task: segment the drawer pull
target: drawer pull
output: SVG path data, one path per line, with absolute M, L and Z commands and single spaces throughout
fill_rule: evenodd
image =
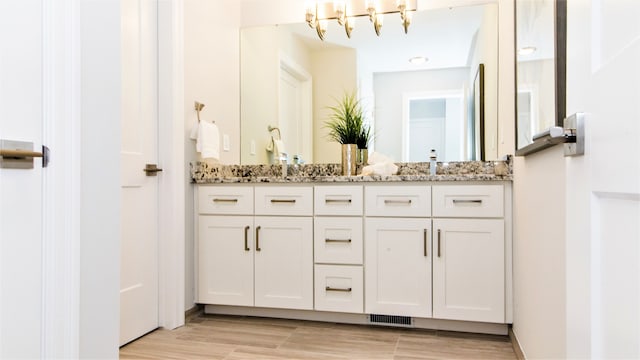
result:
M 259 245 L 259 232 L 261 228 L 261 226 L 257 226 L 255 232 L 255 243 L 256 251 L 261 251 L 261 249 Z
M 237 203 L 238 201 L 238 199 L 226 199 L 214 198 L 213 201 L 215 203 Z
M 440 257 L 441 257 L 441 231 L 442 230 L 438 229 L 437 233 L 438 235 L 438 237 L 437 241 L 438 245 L 437 256 Z
M 425 228 L 423 234 L 423 245 L 424 249 L 423 253 L 426 258 L 428 256 L 427 247 L 427 235 L 428 229 Z
M 345 292 L 352 292 L 352 288 L 335 288 L 328 286 L 326 286 L 325 289 L 327 291 Z
M 385 199 L 384 202 L 386 204 L 405 204 L 409 205 L 413 202 L 412 201 L 411 199 L 403 200 L 393 200 Z
M 296 200 L 294 199 L 284 200 L 286 199 L 271 199 L 270 202 L 273 203 L 288 203 L 295 204 L 296 202 Z
M 352 241 L 352 239 L 333 239 L 327 238 L 326 237 L 325 242 L 330 243 L 330 242 L 347 243 L 351 243 Z
M 244 249 L 245 251 L 249 251 L 250 249 L 248 246 L 248 232 L 250 228 L 250 226 L 245 226 L 244 231 Z
M 453 202 L 454 204 L 461 203 L 471 203 L 482 204 L 483 201 L 481 199 L 475 200 L 468 200 L 454 199 Z
M 353 201 L 350 199 L 325 199 L 325 203 L 350 203 Z

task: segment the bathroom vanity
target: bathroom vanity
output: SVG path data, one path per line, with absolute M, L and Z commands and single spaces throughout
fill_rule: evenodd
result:
M 510 164 L 473 162 L 478 169 L 470 170 L 467 164 L 451 164 L 438 175 L 429 176 L 419 170 L 401 167 L 399 176 L 333 176 L 330 170 L 307 169 L 287 177 L 277 176 L 278 169 L 243 166 L 211 169 L 204 163 L 193 164 L 192 174 L 195 181 L 197 302 L 205 305 L 205 312 L 368 324 L 378 324 L 464 331 L 505 334 L 512 319 L 511 205 L 512 199 Z M 234 176 L 243 171 L 250 172 L 253 176 Z

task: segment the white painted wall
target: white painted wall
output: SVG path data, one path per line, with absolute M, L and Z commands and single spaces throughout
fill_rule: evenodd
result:
M 315 163 L 341 163 L 341 146 L 338 142 L 329 141 L 327 137 L 328 131 L 325 127 L 325 122 L 329 119 L 330 113 L 327 107 L 336 105 L 338 100 L 343 98 L 344 94 L 357 91 L 357 57 L 355 49 L 338 49 L 316 52 L 312 56 L 311 72 L 313 77 L 313 117 L 314 121 L 313 128 L 314 135 L 313 156 Z
M 194 141 L 188 139 L 192 125 L 197 121 L 194 100 L 205 104 L 205 108 L 201 111 L 201 120 L 215 121 L 220 131 L 221 141 L 223 134 L 228 134 L 230 139 L 230 152 L 221 151 L 221 164 L 236 164 L 240 162 L 240 104 L 239 100 L 240 90 L 240 61 L 239 52 L 240 2 L 233 0 L 186 0 L 184 4 L 183 14 L 184 18 L 184 115 L 185 165 L 197 159 Z M 189 184 L 191 180 L 188 167 L 183 171 L 188 185 L 185 190 L 185 241 L 186 271 L 185 308 L 189 310 L 194 304 L 194 242 L 193 186 Z
M 514 246 L 513 250 L 514 278 L 514 316 L 513 331 L 517 337 L 527 358 L 565 358 L 565 327 L 566 308 L 565 287 L 566 282 L 565 269 L 566 254 L 565 249 L 565 226 L 566 222 L 565 203 L 565 163 L 562 146 L 557 147 L 525 157 L 516 157 L 514 161 Z

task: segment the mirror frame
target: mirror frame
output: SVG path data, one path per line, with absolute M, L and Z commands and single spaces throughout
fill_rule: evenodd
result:
M 567 32 L 567 0 L 554 0 L 554 27 L 553 31 L 554 35 L 554 74 L 555 92 L 554 96 L 555 108 L 555 117 L 554 126 L 563 127 L 563 122 L 566 115 L 566 54 Z M 514 116 L 515 122 L 515 156 L 524 156 L 546 148 L 534 143 L 523 146 L 519 146 L 518 141 L 518 111 L 517 107 L 518 97 L 518 58 L 517 51 L 518 47 L 517 24 L 517 11 L 518 3 L 532 0 L 515 0 L 514 7 L 514 75 L 515 79 L 514 98 L 515 112 Z
M 474 150 L 472 160 L 476 160 L 485 161 L 485 98 L 484 85 L 485 81 L 484 76 L 484 64 L 480 63 L 473 82 L 473 116 L 474 142 L 473 140 Z

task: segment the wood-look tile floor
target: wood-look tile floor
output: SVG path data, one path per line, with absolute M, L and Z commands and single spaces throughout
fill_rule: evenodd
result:
M 507 336 L 482 335 L 415 329 L 343 324 L 264 318 L 211 315 L 199 315 L 192 319 L 183 327 L 171 331 L 160 329 L 120 348 L 120 359 L 226 359 L 230 360 L 251 359 L 362 359 L 517 359 L 512 346 Z

